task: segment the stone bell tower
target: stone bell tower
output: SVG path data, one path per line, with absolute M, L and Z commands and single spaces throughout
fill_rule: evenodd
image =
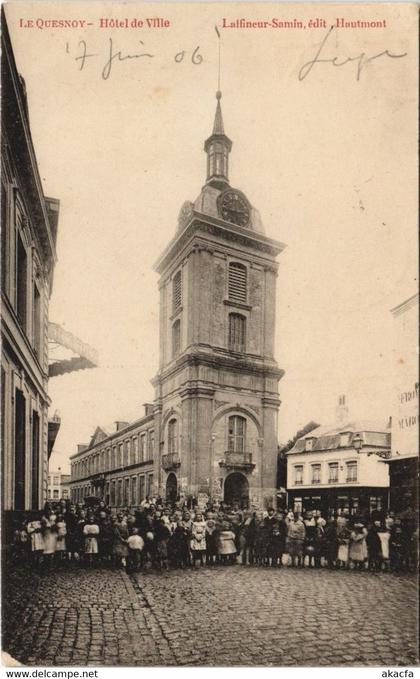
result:
M 277 269 L 276 257 L 286 246 L 265 235 L 259 213 L 243 193 L 229 184 L 228 167 L 232 143 L 224 131 L 221 106 L 221 92 L 216 92 L 217 103 L 213 131 L 203 147 L 207 155 L 207 180 L 195 202 L 185 202 L 180 211 L 176 233 L 154 266 L 160 277 L 160 360 L 159 371 L 153 382 L 155 387 L 155 412 L 159 434 L 159 450 L 156 473 L 159 490 L 164 497 L 195 495 L 201 504 L 209 498 L 259 507 L 275 503 L 277 456 L 277 418 L 279 406 L 278 383 L 283 374 L 274 357 L 275 308 Z

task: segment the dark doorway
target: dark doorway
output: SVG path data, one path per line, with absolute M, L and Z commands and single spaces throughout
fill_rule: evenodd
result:
M 39 462 L 39 454 L 40 450 L 39 441 L 40 430 L 39 421 L 39 416 L 37 412 L 33 410 L 32 417 L 32 500 L 31 505 L 34 510 L 38 509 L 39 495 L 39 471 L 40 467 Z
M 236 502 L 243 508 L 249 507 L 249 484 L 247 479 L 243 474 L 235 472 L 229 475 L 224 482 L 224 502 L 230 505 Z
M 177 498 L 177 479 L 175 473 L 169 473 L 166 483 L 166 501 L 172 503 L 176 502 Z
M 21 390 L 16 389 L 15 396 L 15 423 L 14 478 L 14 509 L 21 510 L 25 509 L 25 435 L 26 431 L 25 404 L 25 399 Z

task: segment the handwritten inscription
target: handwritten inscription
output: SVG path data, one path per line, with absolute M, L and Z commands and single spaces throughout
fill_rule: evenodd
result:
M 362 72 L 367 65 L 373 61 L 382 57 L 387 57 L 393 59 L 397 59 L 405 57 L 408 53 L 393 54 L 387 49 L 368 57 L 364 51 L 358 55 L 341 58 L 338 56 L 327 58 L 324 57 L 325 49 L 332 31 L 337 29 L 333 26 L 331 26 L 320 45 L 314 58 L 304 64 L 299 71 L 298 78 L 301 82 L 305 79 L 317 64 L 330 64 L 336 67 L 340 67 L 352 62 L 356 63 L 356 79 L 359 80 Z
M 128 53 L 115 47 L 113 39 L 109 37 L 108 46 L 105 55 L 105 62 L 102 61 L 101 76 L 103 80 L 108 80 L 113 69 L 115 63 L 141 59 L 149 60 L 154 58 L 156 54 L 146 51 L 140 51 L 132 53 Z M 89 51 L 86 40 L 80 40 L 78 44 L 78 54 L 73 59 L 78 63 L 80 72 L 84 69 L 89 60 L 103 57 L 103 55 Z M 203 63 L 203 57 L 200 53 L 200 47 L 198 46 L 190 52 L 185 50 L 181 50 L 174 55 L 174 62 L 179 63 L 189 58 L 194 65 Z M 68 42 L 66 45 L 66 50 L 70 55 L 70 47 Z M 143 47 L 145 42 L 138 40 L 139 44 Z

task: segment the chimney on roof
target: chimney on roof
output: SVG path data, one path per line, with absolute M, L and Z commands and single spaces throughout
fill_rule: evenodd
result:
M 88 447 L 88 445 L 86 444 L 78 444 L 77 447 L 77 452 L 79 453 L 87 449 Z
M 341 425 L 345 424 L 348 420 L 348 408 L 346 404 L 346 395 L 340 395 L 339 398 L 338 405 L 336 409 L 336 418 L 337 424 Z
M 129 425 L 129 422 L 123 421 L 115 421 L 116 429 L 117 432 L 125 428 Z
M 144 406 L 145 412 L 145 416 L 153 415 L 154 406 L 153 403 L 145 403 Z

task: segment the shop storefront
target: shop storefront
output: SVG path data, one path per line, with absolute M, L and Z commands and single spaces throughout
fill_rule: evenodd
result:
M 366 487 L 362 488 L 356 487 L 350 488 L 334 488 L 320 489 L 316 491 L 310 490 L 289 491 L 288 496 L 288 505 L 290 510 L 304 513 L 308 511 L 320 510 L 325 517 L 332 513 L 341 513 L 345 510 L 351 515 L 370 514 L 376 511 L 383 512 L 388 509 L 388 488 Z

